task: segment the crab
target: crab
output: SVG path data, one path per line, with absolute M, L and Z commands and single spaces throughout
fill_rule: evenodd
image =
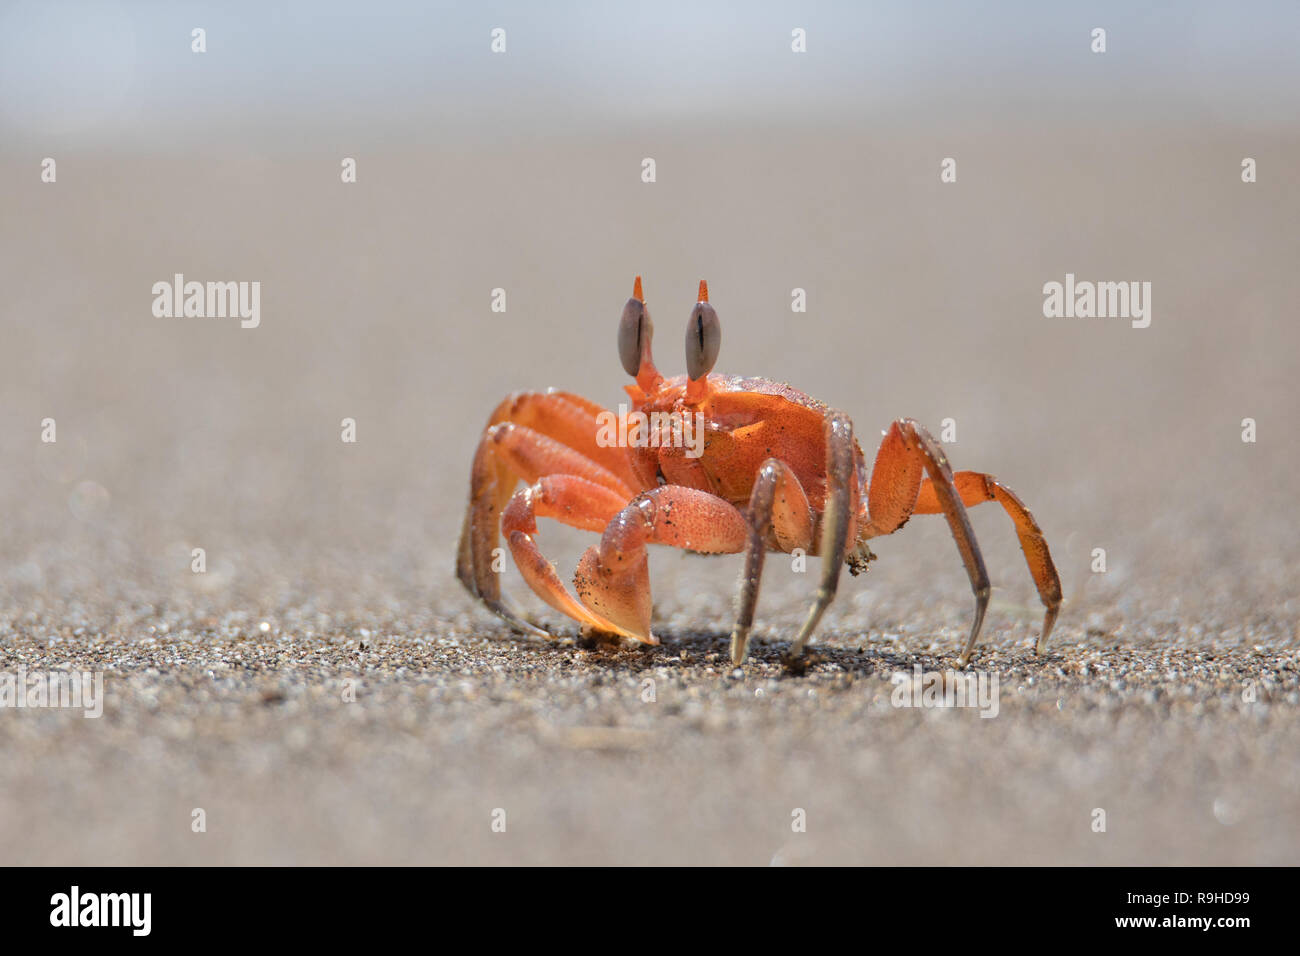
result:
M 686 328 L 686 375 L 664 378 L 651 359 L 653 326 L 638 275 L 618 325 L 620 363 L 636 383 L 624 387 L 632 403 L 614 412 L 571 392 L 517 392 L 500 403 L 487 423 L 473 460 L 469 501 L 457 554 L 457 576 L 470 593 L 519 632 L 552 636 L 506 605 L 501 594 L 499 532 L 524 580 L 548 605 L 580 624 L 582 634 L 659 643 L 652 631 L 647 544 L 666 545 L 702 554 L 745 554 L 730 655 L 738 667 L 746 656 L 766 552 L 821 555 L 820 584 L 806 618 L 790 645 L 787 661 L 797 661 L 835 595 L 843 564 L 858 575 L 873 557 L 867 542 L 900 529 L 914 513 L 945 516 L 974 592 L 976 613 L 958 665 L 967 667 L 981 630 L 990 595 L 989 578 L 966 509 L 993 500 L 1010 516 L 1046 612 L 1035 652 L 1043 655 L 1062 601 L 1059 578 L 1042 531 L 1018 496 L 990 474 L 952 470 L 941 446 L 922 425 L 909 418 L 896 419 L 885 432 L 869 476 L 850 417 L 789 386 L 769 379 L 713 374 L 720 346 L 720 323 L 703 280 Z M 538 546 L 538 518 L 549 518 L 602 536 L 579 560 L 572 595 Z

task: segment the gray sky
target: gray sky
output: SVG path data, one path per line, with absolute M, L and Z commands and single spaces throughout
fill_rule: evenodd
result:
M 0 0 L 0 143 L 61 144 L 83 138 L 148 149 L 202 139 L 226 128 L 263 126 L 303 135 L 366 134 L 427 139 L 456 133 L 501 131 L 670 124 L 723 115 L 740 122 L 869 117 L 922 107 L 932 116 L 966 117 L 983 109 L 1059 120 L 1081 107 L 1088 122 L 1146 112 L 1249 125 L 1290 124 L 1300 104 L 1300 2 L 1049 3 L 902 3 L 759 2 L 548 3 L 268 2 L 241 3 Z M 796 26 L 808 30 L 808 53 L 792 55 L 789 35 Z M 1100 57 L 1089 50 L 1091 29 L 1106 27 L 1108 52 Z M 507 29 L 507 54 L 489 52 L 490 30 Z M 207 29 L 207 53 L 190 52 L 190 30 Z

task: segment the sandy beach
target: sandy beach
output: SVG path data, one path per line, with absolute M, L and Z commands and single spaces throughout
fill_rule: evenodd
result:
M 66 709 L 0 709 L 0 860 L 13 864 L 561 863 L 722 864 L 1300 864 L 1300 538 L 1296 536 L 1300 131 L 1156 107 L 1154 95 L 1122 117 L 1082 96 L 1064 119 L 1045 104 L 972 110 L 966 101 L 809 119 L 631 117 L 623 124 L 494 129 L 486 119 L 442 133 L 430 121 L 343 136 L 256 123 L 206 145 L 192 127 L 170 147 L 110 131 L 49 147 L 30 129 L 0 153 L 0 516 L 0 672 L 101 672 L 103 716 Z M 785 380 L 851 415 L 868 457 L 893 418 L 953 423 L 952 464 L 996 474 L 1025 498 L 1050 540 L 1067 599 L 1047 655 L 1032 654 L 1042 612 L 1009 522 L 991 503 L 971 511 L 995 590 L 973 671 L 999 683 L 995 718 L 967 709 L 893 706 L 894 675 L 951 668 L 970 624 L 970 588 L 942 519 L 922 516 L 872 546 L 879 558 L 864 577 L 845 577 L 802 677 L 783 672 L 779 660 L 817 584 L 778 555 L 769 560 L 750 659 L 738 673 L 726 656 L 741 558 L 652 554 L 658 648 L 589 646 L 507 569 L 505 591 L 564 640 L 516 637 L 464 593 L 452 572 L 474 448 L 490 410 L 510 391 L 564 387 L 611 407 L 624 399 L 615 330 L 634 275 L 643 274 L 661 368 L 680 373 L 682 331 L 702 277 L 723 324 L 719 371 Z M 151 287 L 180 273 L 197 281 L 260 282 L 260 322 L 153 314 Z M 1044 284 L 1079 280 L 1150 282 L 1150 319 L 1045 317 Z M 544 522 L 542 544 L 566 581 L 593 536 Z M 40 182 L 40 157 L 58 156 L 57 184 Z M 1258 158 L 1259 181 L 1241 182 L 1242 156 Z M 344 156 L 357 158 L 357 183 L 340 182 Z M 946 156 L 958 159 L 956 183 L 939 180 Z M 657 159 L 657 182 L 641 182 L 644 157 Z M 806 290 L 807 312 L 791 312 L 792 289 Z M 566 103 L 535 94 L 553 117 Z

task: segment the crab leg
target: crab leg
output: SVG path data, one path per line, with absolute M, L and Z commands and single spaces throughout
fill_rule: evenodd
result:
M 599 546 L 589 548 L 580 560 L 574 583 L 585 607 L 616 623 L 619 633 L 629 633 L 643 641 L 657 643 L 651 633 L 651 601 L 646 544 L 662 544 L 702 553 L 736 553 L 744 549 L 751 533 L 745 517 L 734 505 L 708 492 L 666 484 L 641 494 L 614 516 L 606 528 Z
M 489 418 L 488 427 L 504 422 L 525 426 L 542 433 L 581 453 L 617 476 L 628 488 L 639 489 L 640 485 L 635 476 L 625 449 L 614 445 L 604 445 L 598 440 L 601 416 L 613 415 L 597 404 L 576 394 L 553 391 L 516 393 L 504 399 Z
M 826 420 L 827 451 L 827 492 L 824 506 L 821 544 L 818 552 L 822 558 L 822 575 L 818 591 L 806 620 L 792 643 L 789 656 L 798 657 L 835 595 L 842 565 L 845 560 L 850 525 L 854 520 L 856 508 L 855 449 L 852 424 L 849 418 L 841 413 L 831 412 Z
M 737 607 L 737 622 L 731 638 L 732 661 L 738 666 L 745 658 L 769 536 L 773 535 L 781 551 L 788 553 L 797 548 L 810 549 L 813 539 L 813 516 L 802 486 L 791 467 L 776 458 L 769 458 L 761 467 L 750 497 L 749 522 L 749 539 Z
M 599 531 L 625 507 L 626 499 L 607 488 L 573 475 L 550 475 L 517 492 L 506 507 L 502 520 L 502 531 L 509 545 L 517 567 L 534 592 L 554 608 L 588 628 L 630 637 L 638 637 L 582 606 L 568 593 L 553 564 L 544 557 L 534 540 L 537 530 L 536 517 L 549 517 L 584 530 Z
M 1060 582 L 1045 537 L 1028 509 L 1014 492 L 989 475 L 971 471 L 963 471 L 953 474 L 953 481 L 964 505 L 970 507 L 988 501 L 998 501 L 1012 520 L 1029 568 L 1046 611 L 1041 634 L 1036 646 L 1036 654 L 1043 654 L 1062 602 Z M 921 485 L 915 509 L 916 514 L 938 513 L 942 506 L 931 482 L 927 479 Z
M 921 485 L 921 470 L 928 473 L 937 513 L 941 510 L 946 518 L 969 577 L 976 600 L 976 612 L 971 631 L 960 658 L 960 665 L 965 668 L 980 631 L 991 592 L 987 572 L 964 506 L 942 448 L 922 426 L 910 419 L 899 419 L 892 424 L 883 439 L 873 469 L 867 504 L 869 519 L 861 534 L 863 538 L 892 533 L 904 524 L 915 510 Z
M 626 501 L 632 492 L 617 475 L 568 446 L 529 427 L 503 422 L 487 428 L 476 453 L 471 473 L 470 500 L 458 550 L 457 575 L 465 587 L 482 600 L 488 608 L 516 628 L 530 633 L 545 634 L 508 609 L 501 600 L 499 577 L 492 569 L 492 554 L 498 545 L 498 518 L 520 479 L 531 483 L 546 475 L 573 475 L 608 489 Z

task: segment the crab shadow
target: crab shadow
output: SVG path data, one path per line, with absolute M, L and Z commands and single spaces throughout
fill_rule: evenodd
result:
M 801 658 L 789 657 L 790 641 L 756 639 L 751 641 L 745 661 L 737 667 L 730 659 L 730 632 L 686 629 L 658 631 L 659 645 L 640 645 L 612 639 L 573 636 L 564 640 L 569 646 L 557 646 L 552 642 L 529 640 L 510 635 L 530 652 L 549 655 L 582 652 L 585 663 L 603 665 L 613 672 L 637 673 L 650 669 L 670 668 L 699 673 L 711 671 L 720 678 L 741 671 L 744 677 L 774 679 L 825 678 L 840 675 L 867 677 L 912 670 L 917 664 L 925 671 L 959 670 L 957 654 L 912 653 L 902 649 L 859 641 L 855 645 L 819 642 L 806 648 Z M 1028 667 L 1033 670 L 1058 665 L 1060 656 L 1050 652 L 1040 658 L 1027 649 L 1022 652 L 1000 654 L 996 662 L 981 659 L 978 650 L 968 670 L 999 670 Z M 830 641 L 836 641 L 835 635 L 827 635 Z

